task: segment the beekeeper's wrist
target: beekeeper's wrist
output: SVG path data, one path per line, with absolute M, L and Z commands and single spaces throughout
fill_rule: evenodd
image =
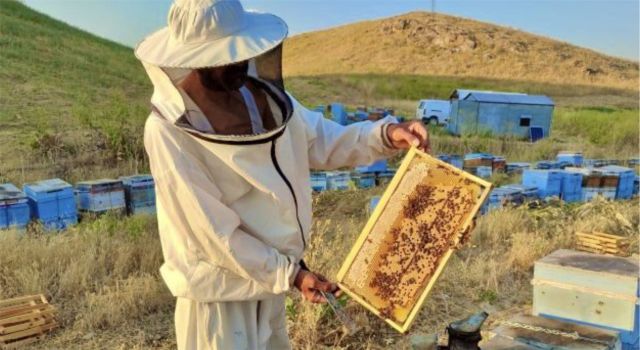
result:
M 381 128 L 380 129 L 381 134 L 380 135 L 384 147 L 391 150 L 395 150 L 396 148 L 391 141 L 388 131 L 389 126 L 393 124 L 398 124 L 398 123 L 397 119 L 393 118 L 394 119 L 390 122 L 383 124 Z
M 289 275 L 289 283 L 290 287 L 293 286 L 295 286 L 295 282 L 298 274 L 302 269 L 301 265 L 298 263 L 296 263 L 292 273 L 290 277 Z

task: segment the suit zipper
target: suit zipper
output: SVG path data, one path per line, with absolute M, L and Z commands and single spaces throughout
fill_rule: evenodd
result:
M 289 189 L 293 198 L 296 214 L 296 218 L 299 228 L 303 245 L 303 249 L 306 248 L 306 241 L 304 235 L 304 233 L 299 216 L 298 201 L 295 192 L 291 183 L 286 176 L 282 170 L 278 162 L 276 155 L 276 140 L 274 139 L 271 146 L 271 158 L 274 166 L 276 170 Z

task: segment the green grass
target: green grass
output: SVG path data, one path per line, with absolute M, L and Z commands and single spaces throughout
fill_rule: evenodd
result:
M 533 94 L 544 94 L 550 96 L 561 106 L 593 106 L 638 107 L 638 91 L 621 89 L 581 85 L 566 85 L 548 84 L 532 82 L 448 76 L 391 75 L 375 74 L 354 74 L 346 75 L 311 76 L 307 77 L 288 77 L 287 83 L 301 101 L 309 105 L 328 103 L 327 98 L 339 99 L 348 103 L 363 104 L 367 98 L 374 102 L 382 100 L 411 101 L 412 103 L 424 98 L 448 99 L 453 91 L 460 88 L 469 89 L 504 91 L 515 91 Z
M 628 148 L 632 148 L 638 151 L 638 109 L 626 109 L 595 107 L 589 108 L 562 108 L 556 111 L 553 122 L 552 130 L 557 131 L 561 136 L 579 138 L 599 147 L 613 147 L 614 154 L 620 153 L 620 151 Z
M 141 65 L 134 57 L 130 48 L 99 38 L 38 13 L 15 1 L 0 1 L 0 106 L 0 163 L 5 167 L 34 166 L 30 147 L 46 134 L 55 135 L 60 149 L 79 149 L 81 154 L 57 153 L 47 160 L 53 163 L 79 157 L 100 164 L 105 158 L 116 159 L 122 151 L 113 130 L 122 129 L 123 122 L 138 139 L 148 110 L 151 86 Z M 127 155 L 131 157 L 141 154 L 138 150 Z

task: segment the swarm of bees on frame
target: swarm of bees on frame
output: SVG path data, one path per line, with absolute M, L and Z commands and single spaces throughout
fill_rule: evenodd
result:
M 384 241 L 385 245 L 380 247 L 377 253 L 375 268 L 369 271 L 368 286 L 380 300 L 386 300 L 386 306 L 380 310 L 381 316 L 400 322 L 394 315 L 394 310 L 399 307 L 407 308 L 413 305 L 435 272 L 444 254 L 455 244 L 468 239 L 468 230 L 461 238 L 460 226 L 475 204 L 475 198 L 473 192 L 463 190 L 463 187 L 472 184 L 467 178 L 461 178 L 452 186 L 435 186 L 425 182 L 419 183 L 403 200 L 400 215 L 395 225 L 390 227 Z M 449 169 L 439 165 L 435 167 L 440 175 L 452 175 Z

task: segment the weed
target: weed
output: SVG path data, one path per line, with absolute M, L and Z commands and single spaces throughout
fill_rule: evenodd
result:
M 491 290 L 483 289 L 479 291 L 479 295 L 478 296 L 479 300 L 483 302 L 487 302 L 491 304 L 494 304 L 498 299 L 498 294 L 493 290 Z
M 297 312 L 297 306 L 296 304 L 290 296 L 285 297 L 285 309 L 286 315 L 289 320 L 293 322 L 295 322 L 298 313 Z

